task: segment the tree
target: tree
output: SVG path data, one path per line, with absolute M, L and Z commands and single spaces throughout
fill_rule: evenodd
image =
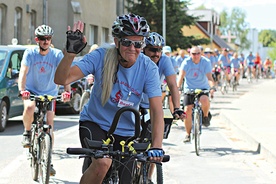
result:
M 194 45 L 208 44 L 210 41 L 204 38 L 197 38 L 193 36 L 185 37 L 181 29 L 185 26 L 190 26 L 194 24 L 198 17 L 194 17 L 187 15 L 187 8 L 188 2 L 184 1 L 170 0 L 166 0 L 166 44 L 171 46 L 174 51 L 178 48 L 187 49 Z M 157 32 L 162 35 L 163 22 L 162 19 L 163 4 L 162 0 L 127 0 L 128 4 L 125 8 L 130 12 L 145 17 L 148 22 L 150 26 L 151 31 Z
M 231 33 L 232 34 L 236 36 L 236 39 L 233 41 L 238 44 L 239 44 L 240 50 L 241 51 L 242 51 L 249 48 L 251 43 L 250 42 L 247 38 L 247 35 L 249 31 L 249 25 L 246 21 L 245 23 L 246 14 L 240 9 L 236 7 L 232 9 L 231 14 L 228 14 L 225 8 L 222 12 L 221 11 L 220 18 L 221 24 L 219 29 L 220 29 L 221 34 L 226 35 L 230 29 Z
M 269 58 L 273 61 L 276 60 L 276 42 L 273 42 L 268 45 L 268 46 L 272 49 L 268 51 Z
M 264 47 L 267 47 L 274 42 L 276 42 L 276 31 L 272 30 L 263 30 L 259 33 L 258 38 L 259 42 L 261 42 Z

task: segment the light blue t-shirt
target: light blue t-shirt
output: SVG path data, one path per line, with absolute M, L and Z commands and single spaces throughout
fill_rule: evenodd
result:
M 225 67 L 230 67 L 231 66 L 231 62 L 228 62 L 227 58 L 225 56 L 221 54 L 218 59 L 218 61 L 222 61 L 222 66 Z M 229 56 L 228 55 L 228 57 L 229 57 Z
M 254 55 L 248 55 L 246 58 L 247 66 L 253 66 L 254 65 L 254 61 L 255 57 Z
M 212 71 L 211 63 L 209 59 L 205 57 L 201 56 L 200 62 L 197 64 L 196 64 L 193 62 L 191 57 L 185 59 L 182 64 L 180 68 L 180 70 L 181 70 L 185 71 L 186 75 L 185 76 L 184 88 L 184 92 L 188 92 L 189 90 L 202 89 L 209 89 L 210 87 L 208 83 L 208 80 L 206 76 L 207 73 L 211 73 Z
M 85 105 L 83 110 L 80 114 L 80 121 L 91 121 L 97 123 L 103 130 L 108 131 L 112 123 L 115 114 L 119 109 L 118 104 L 119 100 L 126 100 L 133 103 L 133 107 L 138 110 L 141 100 L 143 92 L 147 94 L 150 98 L 158 96 L 161 96 L 161 93 L 158 69 L 155 63 L 150 60 L 150 58 L 141 53 L 138 57 L 134 65 L 129 68 L 124 68 L 119 63 L 117 74 L 117 80 L 114 85 L 109 99 L 106 104 L 102 106 L 101 98 L 102 90 L 102 73 L 106 49 L 102 48 L 99 48 L 88 54 L 87 54 L 78 62 L 76 64 L 85 76 L 92 74 L 94 75 L 94 86 L 90 96 L 89 102 Z M 114 133 L 115 134 L 123 136 L 130 136 L 134 135 L 135 124 L 133 112 L 124 112 L 120 119 L 117 127 Z M 118 62 L 116 57 L 113 62 Z
M 231 61 L 231 68 L 239 69 L 240 67 L 240 59 L 238 58 L 232 58 Z
M 163 53 L 160 59 L 157 64 L 159 71 L 160 83 L 162 83 L 167 76 L 174 75 L 176 74 L 171 61 L 171 58 L 167 56 L 164 54 Z M 149 102 L 148 98 L 146 94 L 143 94 L 143 98 L 141 104 L 142 107 L 145 108 L 149 108 Z M 153 60 L 152 62 L 154 63 Z M 160 87 L 161 89 L 161 86 Z
M 175 60 L 176 60 L 176 62 L 178 66 L 179 69 L 181 65 L 184 60 L 185 58 L 186 60 L 186 56 L 182 57 L 179 55 L 178 55 Z
M 54 48 L 49 48 L 49 52 L 47 55 L 43 56 L 39 53 L 39 48 L 37 47 L 33 47 L 35 48 L 30 48 L 26 49 L 23 56 L 22 63 L 23 64 L 29 67 L 29 69 L 26 77 L 26 90 L 27 90 L 37 95 L 46 95 L 44 94 L 55 96 L 58 94 L 58 85 L 54 83 L 54 78 L 56 69 L 63 57 L 63 55 L 62 51 Z

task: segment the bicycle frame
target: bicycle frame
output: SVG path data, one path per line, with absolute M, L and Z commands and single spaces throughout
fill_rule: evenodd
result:
M 192 138 L 191 140 L 195 140 L 195 147 L 196 155 L 199 156 L 200 152 L 200 136 L 202 133 L 202 118 L 203 114 L 200 101 L 199 102 L 199 97 L 201 94 L 205 94 L 209 93 L 209 90 L 205 90 L 197 89 L 196 90 L 192 90 L 188 92 L 187 92 L 184 94 L 194 95 L 194 105 L 192 111 L 192 128 L 191 132 Z
M 47 96 L 48 95 L 42 96 L 38 96 L 32 95 L 31 94 L 30 99 L 36 102 L 36 106 L 34 114 L 34 120 L 32 124 L 31 133 L 31 145 L 29 149 L 31 163 L 32 173 L 33 180 L 37 181 L 39 175 L 39 179 L 40 183 L 47 184 L 49 183 L 50 171 L 51 158 L 52 146 L 52 140 L 50 132 L 51 130 L 51 126 L 46 124 L 46 120 L 45 119 L 47 111 L 47 107 L 50 102 L 57 99 L 55 97 Z
M 107 134 L 107 141 L 100 141 L 90 140 L 87 138 L 83 139 L 86 145 L 86 148 L 67 148 L 67 153 L 72 154 L 83 155 L 79 157 L 92 157 L 96 159 L 99 158 L 110 158 L 113 160 L 110 168 L 104 180 L 104 183 L 119 183 L 119 174 L 118 169 L 123 163 L 121 162 L 123 158 L 128 158 L 134 160 L 134 168 L 132 172 L 129 173 L 132 175 L 132 184 L 140 183 L 147 184 L 148 180 L 148 171 L 149 167 L 152 162 L 148 158 L 146 152 L 150 145 L 150 141 L 144 142 L 139 142 L 138 139 L 140 135 L 140 115 L 138 111 L 130 107 L 123 107 L 118 110 L 114 117 L 112 124 Z M 113 146 L 114 138 L 112 135 L 116 128 L 121 114 L 126 111 L 130 111 L 134 113 L 135 117 L 135 131 L 134 135 L 126 140 L 121 142 L 122 150 L 113 150 Z M 169 161 L 169 156 L 165 154 L 163 161 Z

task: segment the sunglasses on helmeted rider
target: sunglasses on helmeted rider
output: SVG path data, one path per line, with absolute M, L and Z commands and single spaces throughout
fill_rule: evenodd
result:
M 51 37 L 38 37 L 39 40 L 42 41 L 48 40 L 49 41 L 53 38 Z
M 123 39 L 120 39 L 120 43 L 124 46 L 127 47 L 131 46 L 131 44 L 133 44 L 135 48 L 142 48 L 142 47 L 144 43 L 143 41 L 133 41 L 125 38 L 121 38 Z
M 155 53 L 156 52 L 162 52 L 162 48 L 157 48 L 149 47 L 148 50 Z

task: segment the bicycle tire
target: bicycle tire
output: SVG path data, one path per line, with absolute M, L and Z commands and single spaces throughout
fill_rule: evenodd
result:
M 200 115 L 198 111 L 199 110 L 195 110 L 194 115 L 194 125 L 193 129 L 194 128 L 195 144 L 195 151 L 197 156 L 201 155 L 200 154 Z
M 155 168 L 153 173 L 152 176 L 151 181 L 155 184 L 163 184 L 163 171 L 162 164 L 154 164 Z
M 29 149 L 30 154 L 31 158 L 30 157 L 31 164 L 30 162 L 32 177 L 34 181 L 37 181 L 38 180 L 39 166 L 37 159 L 37 150 L 38 152 L 37 147 L 38 149 L 37 140 L 37 136 L 36 136 L 34 131 L 32 131 L 31 143 L 31 147 Z
M 41 136 L 40 147 L 40 156 L 39 173 L 39 182 L 42 184 L 47 184 L 49 183 L 50 173 L 51 155 L 52 147 L 52 143 L 50 135 L 47 133 L 45 133 L 42 138 Z
M 131 183 L 134 184 L 140 183 L 141 173 L 141 163 L 139 163 L 136 161 L 134 161 L 134 169 L 132 171 L 132 179 Z

